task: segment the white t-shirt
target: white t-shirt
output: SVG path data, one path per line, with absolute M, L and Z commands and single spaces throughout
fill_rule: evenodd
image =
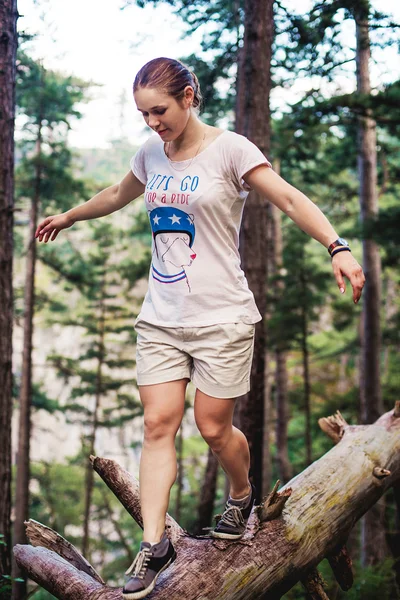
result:
M 230 131 L 223 131 L 193 159 L 173 163 L 173 167 L 164 152 L 164 143 L 158 135 L 152 135 L 131 160 L 131 168 L 136 177 L 146 186 L 144 199 L 153 235 L 149 285 L 138 319 L 166 327 L 188 327 L 240 321 L 249 324 L 259 321 L 261 317 L 240 264 L 239 245 L 239 233 L 244 205 L 249 189 L 242 177 L 253 168 L 263 164 L 272 167 L 259 149 L 245 137 Z

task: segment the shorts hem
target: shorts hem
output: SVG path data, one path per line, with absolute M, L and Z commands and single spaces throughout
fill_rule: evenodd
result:
M 175 374 L 167 373 L 157 376 L 154 375 L 154 374 L 146 376 L 146 375 L 137 376 L 137 386 L 148 385 L 153 385 L 161 383 L 165 383 L 182 379 L 190 379 L 190 374 L 186 372 Z
M 250 380 L 245 381 L 237 385 L 228 387 L 211 384 L 204 382 L 199 375 L 195 373 L 193 376 L 192 381 L 193 385 L 197 388 L 202 392 L 212 397 L 224 399 L 235 398 L 243 395 L 250 391 Z

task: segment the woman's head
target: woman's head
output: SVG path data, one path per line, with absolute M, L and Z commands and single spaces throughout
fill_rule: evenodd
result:
M 184 64 L 177 60 L 162 57 L 151 60 L 142 67 L 137 74 L 134 81 L 133 88 L 134 93 L 140 88 L 150 88 L 157 89 L 174 98 L 179 102 L 183 100 L 186 96 L 186 88 L 191 87 L 193 91 L 192 104 L 194 108 L 200 107 L 202 99 L 199 82 L 195 74 L 188 69 Z
M 201 96 L 200 87 L 196 76 L 183 64 L 179 61 L 162 57 L 153 60 L 144 65 L 137 74 L 134 81 L 133 90 L 136 103 L 146 122 L 152 129 L 159 133 L 163 140 L 170 141 L 180 135 L 185 128 L 192 112 L 191 108 L 198 108 L 201 103 Z

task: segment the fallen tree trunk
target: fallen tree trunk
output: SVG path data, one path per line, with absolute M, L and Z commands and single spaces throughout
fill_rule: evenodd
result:
M 300 580 L 313 598 L 326 598 L 316 567 L 326 556 L 342 589 L 350 589 L 352 582 L 351 561 L 347 554 L 344 544 L 354 524 L 400 477 L 400 401 L 394 409 L 382 416 L 375 424 L 363 426 L 349 426 L 339 414 L 320 421 L 320 427 L 335 441 L 336 446 L 277 492 L 278 485 L 251 516 L 245 537 L 237 543 L 213 539 L 208 536 L 194 536 L 185 531 L 168 516 L 166 526 L 178 554 L 176 561 L 158 580 L 158 585 L 151 595 L 152 600 L 167 598 L 191 600 L 276 600 Z M 17 545 L 14 550 L 18 564 L 25 569 L 30 577 L 61 600 L 115 600 L 121 598 L 121 589 L 107 586 L 82 556 L 65 540 L 38 523 L 29 521 L 27 532 L 33 546 Z M 138 482 L 112 460 L 92 457 L 93 466 L 136 521 L 142 525 Z

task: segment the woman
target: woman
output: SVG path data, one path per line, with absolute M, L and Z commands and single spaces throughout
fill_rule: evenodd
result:
M 131 162 L 131 169 L 120 183 L 103 190 L 87 202 L 62 214 L 43 219 L 35 233 L 40 241 L 54 241 L 60 231 L 79 221 L 104 216 L 122 208 L 143 193 L 153 237 L 152 260 L 149 278 L 149 288 L 135 324 L 137 332 L 137 380 L 144 411 L 144 437 L 140 466 L 140 492 L 144 530 L 139 553 L 127 573 L 131 575 L 122 592 L 126 600 L 146 597 L 154 587 L 158 576 L 176 557 L 175 551 L 165 532 L 165 519 L 171 488 L 176 478 L 176 460 L 174 440 L 183 416 L 186 385 L 191 379 L 196 388 L 194 410 L 197 426 L 219 461 L 230 481 L 230 493 L 223 515 L 212 533 L 216 537 L 234 540 L 243 536 L 255 498 L 255 488 L 249 481 L 249 450 L 246 438 L 232 423 L 235 398 L 248 391 L 253 349 L 255 323 L 261 319 L 240 264 L 238 248 L 241 217 L 248 190 L 254 189 L 291 217 L 298 226 L 326 247 L 331 255 L 334 274 L 341 292 L 345 292 L 344 275 L 351 281 L 354 302 L 358 302 L 364 282 L 362 270 L 352 255 L 346 241 L 340 238 L 321 211 L 305 196 L 274 173 L 269 162 L 255 145 L 241 135 L 203 124 L 196 114 L 201 98 L 197 77 L 178 61 L 160 57 L 147 63 L 136 76 L 133 89 L 135 102 L 147 125 L 156 132 L 139 150 Z

